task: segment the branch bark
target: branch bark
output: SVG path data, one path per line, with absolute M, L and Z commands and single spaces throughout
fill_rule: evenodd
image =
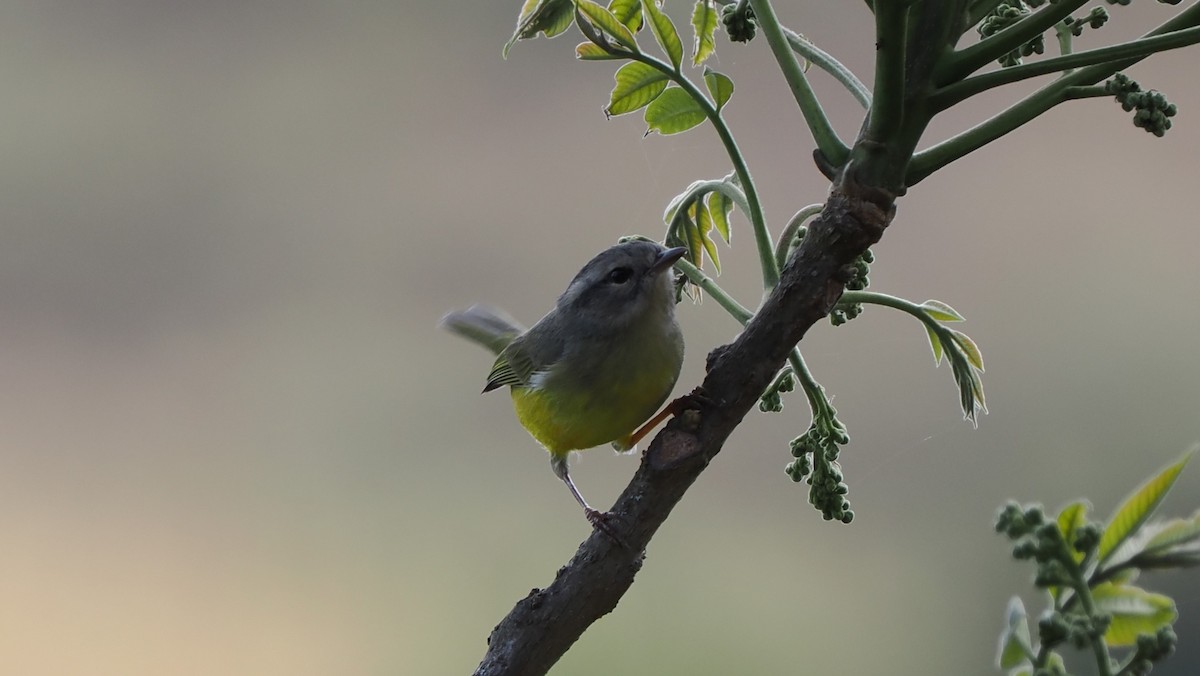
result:
M 626 546 L 595 530 L 547 588 L 532 590 L 491 632 L 485 657 L 476 670 L 476 676 L 544 675 L 594 621 L 613 610 L 643 564 L 645 547 L 672 510 L 751 408 L 807 330 L 831 311 L 844 289 L 844 268 L 881 237 L 894 214 L 894 194 L 859 184 L 850 169 L 834 185 L 823 211 L 785 267 L 779 283 L 736 341 L 708 354 L 707 374 L 701 388 L 712 403 L 674 418 L 649 446 L 634 477 L 610 511 L 615 532 Z

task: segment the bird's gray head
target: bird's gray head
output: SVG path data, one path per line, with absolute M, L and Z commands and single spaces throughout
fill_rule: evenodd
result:
M 623 325 L 654 311 L 672 313 L 674 306 L 674 292 L 671 266 L 687 252 L 682 248 L 668 249 L 654 242 L 634 240 L 610 247 L 596 256 L 582 268 L 559 299 L 557 305 L 557 310 L 570 312 L 573 317 L 613 325 Z

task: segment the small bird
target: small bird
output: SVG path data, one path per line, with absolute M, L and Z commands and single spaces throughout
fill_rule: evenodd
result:
M 675 291 L 671 267 L 687 252 L 683 247 L 666 248 L 654 242 L 635 240 L 613 246 L 599 253 L 579 271 L 549 313 L 527 330 L 501 311 L 477 305 L 461 312 L 451 312 L 442 321 L 443 327 L 498 354 L 482 392 L 508 385 L 519 422 L 549 452 L 552 471 L 564 482 L 593 525 L 607 532 L 604 513 L 590 507 L 573 483 L 568 470 L 569 453 L 609 443 L 620 452 L 635 450 L 637 442 L 673 411 L 671 406 L 654 416 L 673 390 L 683 362 L 684 344 L 675 316 Z

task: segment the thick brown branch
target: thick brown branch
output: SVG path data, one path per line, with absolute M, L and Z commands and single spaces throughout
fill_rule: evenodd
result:
M 844 178 L 831 194 L 821 217 L 812 223 L 802 245 L 790 258 L 776 289 L 736 341 L 709 354 L 708 373 L 702 387 L 712 404 L 677 417 L 652 441 L 636 474 L 611 510 L 614 528 L 625 546 L 602 533 L 594 531 L 548 587 L 531 591 L 494 629 L 488 640 L 488 651 L 476 671 L 476 676 L 526 676 L 546 673 L 593 622 L 614 609 L 642 565 L 645 547 L 675 506 L 745 416 L 808 329 L 830 311 L 843 291 L 843 269 L 880 237 L 893 216 L 894 196 L 862 187 Z

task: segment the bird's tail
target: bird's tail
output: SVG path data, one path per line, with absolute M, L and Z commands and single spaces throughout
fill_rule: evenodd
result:
M 525 330 L 518 322 L 499 309 L 481 305 L 474 305 L 464 311 L 458 311 L 447 314 L 441 321 L 440 326 L 453 333 L 483 346 L 498 355 L 511 341 Z

